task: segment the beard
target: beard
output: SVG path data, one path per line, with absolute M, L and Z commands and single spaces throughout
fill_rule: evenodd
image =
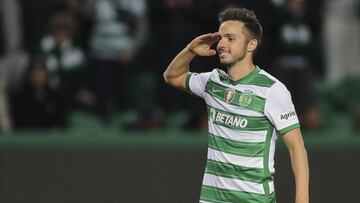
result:
M 233 57 L 228 61 L 221 61 L 220 59 L 220 62 L 221 66 L 226 67 L 228 70 L 232 68 L 230 67 L 232 67 L 239 61 L 243 60 L 245 57 L 245 51 L 243 51 L 239 56 L 235 56 Z

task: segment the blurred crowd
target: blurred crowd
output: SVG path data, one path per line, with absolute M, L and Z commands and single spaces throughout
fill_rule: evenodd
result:
M 163 129 L 169 126 L 170 115 L 178 115 L 181 121 L 177 125 L 178 129 L 196 130 L 205 130 L 207 126 L 206 110 L 201 100 L 168 87 L 163 81 L 162 74 L 167 65 L 178 52 L 195 37 L 205 33 L 217 31 L 218 27 L 217 14 L 226 7 L 246 7 L 255 11 L 264 29 L 263 43 L 255 58 L 255 63 L 285 83 L 291 92 L 302 125 L 305 130 L 321 131 L 344 117 L 350 128 L 360 130 L 359 92 L 360 58 L 360 3 L 356 0 L 329 0 L 325 1 L 295 0 L 100 0 L 0 0 L 0 131 L 31 129 L 68 129 L 73 125 L 71 119 L 75 112 L 85 112 L 99 118 L 102 126 L 109 126 L 114 116 L 128 115 L 130 111 L 136 115 L 134 120 L 118 127 L 126 130 Z M 218 57 L 198 58 L 191 62 L 195 72 L 207 71 L 218 67 Z M 334 115 L 339 116 L 330 120 Z

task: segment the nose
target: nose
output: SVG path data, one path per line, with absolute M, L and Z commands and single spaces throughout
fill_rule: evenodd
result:
M 220 41 L 219 39 L 217 46 L 217 50 L 224 48 L 225 48 L 224 42 L 222 38 Z

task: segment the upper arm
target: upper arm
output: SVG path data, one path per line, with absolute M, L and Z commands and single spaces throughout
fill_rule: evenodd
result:
M 176 78 L 167 78 L 165 77 L 167 83 L 181 90 L 183 90 L 191 94 L 201 97 L 203 97 L 203 93 L 205 92 L 205 88 L 206 84 L 209 79 L 210 75 L 211 72 L 200 73 L 196 73 L 188 72 Z
M 206 72 L 204 73 L 189 73 L 186 78 L 185 81 L 185 87 L 186 89 L 189 93 L 203 98 L 207 82 L 208 82 L 211 72 Z
M 298 119 L 296 113 L 295 108 L 292 102 L 290 93 L 282 83 L 276 83 L 269 91 L 265 103 L 265 114 L 269 120 L 275 127 L 278 132 L 282 135 L 295 129 L 300 127 Z
M 172 86 L 176 87 L 177 88 L 182 90 L 186 90 L 186 81 L 188 78 L 190 74 L 191 73 L 187 72 L 176 78 L 168 78 L 164 77 L 166 82 Z

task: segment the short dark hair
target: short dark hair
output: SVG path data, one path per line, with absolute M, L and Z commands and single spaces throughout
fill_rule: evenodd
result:
M 259 47 L 261 43 L 262 33 L 262 27 L 259 22 L 256 16 L 254 11 L 244 8 L 227 8 L 219 14 L 219 18 L 218 19 L 220 24 L 221 24 L 226 21 L 233 20 L 241 21 L 249 32 L 250 35 L 258 41 L 258 46 L 256 47 Z

